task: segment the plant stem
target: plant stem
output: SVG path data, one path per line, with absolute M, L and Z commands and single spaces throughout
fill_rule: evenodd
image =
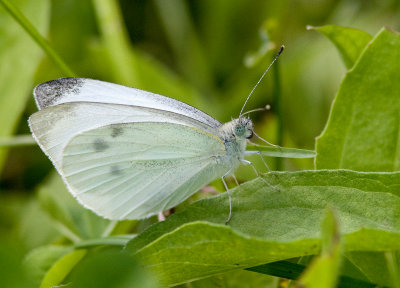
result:
M 83 240 L 75 244 L 74 247 L 77 249 L 89 248 L 90 247 L 107 245 L 118 246 L 125 246 L 129 241 L 130 240 L 136 236 L 137 235 L 116 235 L 112 236 L 95 239 Z
M 392 279 L 393 287 L 398 288 L 400 288 L 400 279 L 398 266 L 397 259 L 396 255 L 397 256 L 395 251 L 388 251 L 390 252 L 385 252 L 385 256 L 388 268 L 389 273 Z
M 30 134 L 28 135 L 19 135 L 12 137 L 0 137 L 0 147 L 15 147 L 26 146 L 35 145 L 36 143 L 32 136 Z
M 114 220 L 112 222 L 111 220 L 109 224 L 106 228 L 102 234 L 103 237 L 109 236 L 111 234 L 118 222 L 119 221 Z
M 273 79 L 274 83 L 273 98 L 274 108 L 277 118 L 276 142 L 277 145 L 282 147 L 283 145 L 283 119 L 282 115 L 281 98 L 281 88 L 279 72 L 279 62 L 277 61 L 273 67 Z M 276 170 L 280 171 L 283 167 L 283 163 L 282 159 L 278 158 L 274 161 L 276 161 Z
M 114 81 L 120 82 L 121 84 L 130 85 L 135 83 L 135 86 L 140 86 L 139 76 L 136 70 L 136 57 L 131 45 L 128 34 L 124 25 L 121 11 L 117 1 L 109 0 L 98 0 L 93 2 L 94 8 L 96 15 L 101 36 L 110 64 L 109 68 Z
M 48 43 L 45 38 L 40 35 L 40 34 L 32 24 L 23 14 L 20 10 L 8 1 L 6 0 L 0 0 L 0 3 L 8 12 L 21 26 L 32 38 L 45 52 L 47 55 L 53 62 L 67 77 L 71 77 L 76 76 L 63 60 L 59 56 L 52 48 Z

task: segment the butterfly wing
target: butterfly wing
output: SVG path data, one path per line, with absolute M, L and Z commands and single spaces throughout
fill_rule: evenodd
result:
M 215 129 L 206 124 L 189 117 L 184 116 L 176 113 L 150 108 L 125 105 L 88 102 L 69 102 L 48 107 L 33 114 L 29 119 L 29 125 L 34 137 L 42 149 L 52 161 L 58 171 L 61 173 L 61 163 L 63 155 L 63 151 L 67 143 L 75 136 L 86 131 L 112 124 L 121 123 L 144 122 L 157 122 L 181 124 L 198 128 L 212 133 Z
M 106 218 L 115 219 L 138 219 L 152 215 L 177 205 L 199 189 L 216 178 L 221 176 L 230 169 L 218 160 L 226 155 L 225 146 L 218 137 L 201 129 L 176 123 L 144 122 L 113 124 L 90 130 L 74 137 L 64 148 L 61 169 L 62 175 L 73 195 L 85 206 Z
M 49 156 L 58 171 L 62 175 L 70 190 L 84 205 L 109 218 L 118 219 L 136 219 L 153 214 L 178 204 L 198 189 L 222 174 L 223 167 L 216 162 L 216 156 L 225 154 L 225 146 L 217 136 L 217 127 L 221 125 L 216 119 L 189 105 L 163 96 L 132 88 L 95 80 L 79 78 L 63 78 L 38 85 L 34 91 L 35 100 L 40 110 L 29 118 L 29 122 L 32 133 L 44 152 Z M 183 132 L 188 140 L 183 148 L 181 140 Z M 167 155 L 175 155 L 173 159 L 166 159 Z M 124 127 L 131 127 L 127 133 Z
M 56 80 L 51 81 L 38 85 L 34 90 L 34 95 L 37 105 L 40 110 L 48 107 L 70 102 L 90 102 L 129 105 L 156 109 L 180 114 L 196 120 L 212 127 L 219 127 L 221 123 L 207 114 L 187 104 L 174 99 L 142 90 L 97 80 L 81 78 L 61 78 Z

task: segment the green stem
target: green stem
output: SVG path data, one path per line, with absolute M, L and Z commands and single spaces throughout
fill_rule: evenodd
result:
M 58 221 L 54 220 L 55 224 L 55 228 L 62 234 L 69 239 L 74 243 L 79 243 L 81 240 L 81 238 L 74 232 L 65 225 Z
M 136 236 L 134 235 L 113 235 L 115 236 L 111 236 L 97 239 L 84 240 L 77 243 L 73 246 L 77 249 L 90 248 L 88 247 L 99 246 L 107 245 L 118 246 L 125 246 L 129 241 L 130 240 Z
M 33 139 L 31 135 L 17 135 L 19 136 L 9 137 L 0 137 L 0 148 L 3 147 L 15 147 L 26 146 L 35 145 L 36 143 L 34 139 Z
M 128 34 L 125 28 L 121 11 L 117 1 L 109 0 L 95 0 L 93 4 L 96 15 L 101 36 L 110 63 L 109 67 L 112 77 L 114 77 L 114 81 L 120 82 L 121 84 L 130 85 L 135 82 L 135 86 L 140 86 L 138 73 L 136 72 L 137 63 L 135 54 L 132 49 Z
M 392 279 L 393 287 L 396 288 L 400 288 L 400 279 L 398 266 L 397 261 L 396 253 L 395 251 L 391 251 L 389 252 L 385 252 L 385 256 L 388 268 L 389 273 Z
M 279 62 L 277 61 L 273 67 L 273 76 L 274 86 L 273 95 L 274 109 L 277 116 L 277 120 L 276 143 L 277 145 L 282 147 L 283 145 L 283 120 L 281 102 L 281 88 L 279 72 Z M 280 171 L 283 167 L 283 163 L 282 159 L 278 158 L 276 160 L 276 170 Z
M 59 57 L 57 53 L 53 50 L 44 37 L 42 37 L 29 20 L 25 17 L 21 11 L 7 0 L 0 0 L 0 3 L 8 12 L 21 26 L 32 38 L 45 52 L 48 56 L 58 68 L 62 71 L 65 76 L 70 77 L 76 76 L 63 60 Z
M 109 236 L 111 234 L 118 222 L 119 221 L 114 220 L 112 222 L 111 220 L 109 224 L 106 228 L 102 234 L 103 237 Z

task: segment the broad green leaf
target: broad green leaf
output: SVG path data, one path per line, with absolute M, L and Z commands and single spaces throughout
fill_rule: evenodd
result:
M 327 206 L 335 210 L 345 239 L 345 251 L 380 251 L 400 248 L 400 190 L 400 173 L 365 173 L 349 171 L 324 170 L 320 171 L 284 172 L 272 174 L 246 183 L 232 191 L 233 216 L 228 226 L 223 225 L 228 213 L 228 201 L 226 193 L 199 201 L 190 206 L 184 211 L 172 216 L 165 221 L 154 225 L 128 243 L 127 249 L 135 254 L 157 273 L 166 285 L 172 285 L 215 274 L 295 257 L 318 254 L 320 250 L 320 225 Z M 277 187 L 279 191 L 271 188 L 265 181 Z
M 36 68 L 43 54 L 38 46 L 15 20 L 8 13 L 1 4 L 0 6 L 0 88 L 0 137 L 7 137 L 12 135 L 24 109 L 27 100 L 30 96 L 33 83 L 33 79 Z M 46 32 L 49 19 L 49 0 L 43 0 L 34 1 L 24 0 L 14 0 L 13 5 L 20 9 L 41 33 Z M 0 171 L 1 171 L 6 153 L 6 150 L 2 148 L 0 151 Z
M 279 278 L 252 272 L 244 270 L 239 270 L 231 272 L 225 273 L 204 279 L 193 282 L 184 287 L 197 288 L 255 288 L 259 287 L 268 288 L 277 288 L 279 284 Z
M 275 157 L 297 158 L 314 158 L 316 154 L 315 151 L 311 150 L 299 149 L 294 148 L 276 147 L 267 146 L 253 145 L 247 145 L 245 150 L 254 151 L 260 151 L 262 155 L 266 156 Z
M 318 31 L 324 35 L 335 45 L 339 52 L 345 64 L 347 69 L 351 68 L 359 57 L 367 45 L 372 39 L 372 36 L 364 31 L 352 28 L 338 26 L 336 25 L 326 25 L 321 27 L 316 27 L 308 26 L 307 29 Z
M 369 280 L 377 284 L 390 286 L 392 284 L 390 280 L 390 276 L 385 258 L 384 253 L 378 252 L 366 252 L 360 251 L 362 252 L 353 252 L 345 254 L 346 258 L 362 272 L 367 276 Z
M 307 269 L 297 282 L 296 287 L 300 287 L 317 288 L 321 287 L 328 288 L 334 288 L 337 284 L 341 259 L 341 247 L 340 238 L 337 221 L 332 210 L 328 209 L 322 228 L 322 238 L 323 238 L 321 254 L 313 259 Z
M 371 42 L 351 71 L 347 74 L 342 83 L 333 105 L 327 125 L 316 143 L 316 169 L 337 169 L 342 168 L 363 171 L 395 171 L 400 169 L 400 111 L 400 63 L 400 35 L 383 28 Z
M 203 222 L 192 222 L 183 225 L 139 250 L 135 254 L 141 262 L 159 276 L 164 285 L 171 286 L 224 272 L 236 270 L 283 259 L 296 257 L 302 255 L 318 253 L 319 245 L 319 239 L 306 239 L 283 243 L 258 239 L 238 232 L 227 226 Z
M 138 262 L 127 253 L 118 249 L 106 249 L 104 250 L 98 250 L 88 254 L 73 270 L 70 277 L 66 281 L 68 287 L 72 287 L 76 288 L 80 287 L 85 288 L 90 287 L 103 288 L 107 288 L 111 287 L 116 288 L 155 288 L 159 286 L 155 278 L 140 266 Z
M 52 246 L 44 246 L 31 250 L 25 258 L 24 265 L 30 273 L 34 286 L 38 288 L 44 277 L 49 270 L 54 264 L 54 263 L 67 254 L 72 252 L 72 247 L 50 245 Z
M 76 250 L 67 254 L 58 260 L 49 270 L 46 274 L 41 283 L 40 288 L 48 288 L 52 287 L 57 286 L 62 282 L 76 265 L 86 255 L 87 251 L 85 250 Z
M 110 220 L 105 219 L 95 214 L 78 203 L 67 190 L 60 176 L 54 173 L 47 182 L 39 188 L 38 194 L 40 203 L 43 208 L 54 221 L 55 225 L 64 236 L 75 242 L 84 239 L 96 238 L 100 237 L 110 224 Z

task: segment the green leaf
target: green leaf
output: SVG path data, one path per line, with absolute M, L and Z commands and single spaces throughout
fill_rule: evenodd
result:
M 308 267 L 297 283 L 298 287 L 319 288 L 319 287 L 330 288 L 338 287 L 336 285 L 338 280 L 340 263 L 341 261 L 341 246 L 337 220 L 332 210 L 328 209 L 322 228 L 322 236 L 323 240 L 322 245 L 322 250 L 321 254 L 313 259 Z
M 274 147 L 269 146 L 253 145 L 247 145 L 245 150 L 252 151 L 260 151 L 263 156 L 279 157 L 294 158 L 314 158 L 316 154 L 315 151 L 311 150 L 299 149 L 294 148 Z
M 327 125 L 321 135 L 317 140 L 316 149 L 317 153 L 316 164 L 316 169 L 337 169 L 342 168 L 363 171 L 395 171 L 400 169 L 400 73 L 400 35 L 383 28 L 371 42 L 351 71 L 346 74 L 332 108 Z
M 106 249 L 104 250 L 97 250 L 89 254 L 75 267 L 67 281 L 69 287 L 77 288 L 80 287 L 84 288 L 88 287 L 105 288 L 113 287 L 114 288 L 154 288 L 159 287 L 157 282 L 153 276 L 137 264 L 139 263 L 127 253 L 118 249 Z
M 47 42 L 45 38 L 40 34 L 34 26 L 16 6 L 10 2 L 6 0 L 1 0 L 0 3 L 7 11 L 18 23 L 32 38 L 46 53 L 47 55 L 53 62 L 65 75 L 65 76 L 72 77 L 76 76 L 52 48 Z
M 237 271 L 225 273 L 204 279 L 199 280 L 191 283 L 186 287 L 195 288 L 252 288 L 257 287 L 270 288 L 274 288 L 279 287 L 279 278 L 252 272 L 244 270 L 237 270 Z
M 316 254 L 318 250 L 318 239 L 311 239 L 282 243 L 272 241 L 262 240 L 242 234 L 226 226 L 203 222 L 192 222 L 181 226 L 170 233 L 137 251 L 135 255 L 150 269 L 158 275 L 164 285 L 171 286 L 216 274 L 257 265 L 282 259 L 295 257 L 301 254 Z
M 50 245 L 52 246 L 44 246 L 31 250 L 25 258 L 24 265 L 30 273 L 32 280 L 36 287 L 38 287 L 47 273 L 54 264 L 54 263 L 67 254 L 72 252 L 72 247 L 60 246 Z
M 48 288 L 56 286 L 60 284 L 82 258 L 86 255 L 87 251 L 85 250 L 76 250 L 64 256 L 55 263 L 49 270 L 45 276 L 39 288 Z
M 400 248 L 400 190 L 400 173 L 365 173 L 349 171 L 326 171 L 283 172 L 268 175 L 243 184 L 232 191 L 233 216 L 228 226 L 223 225 L 228 213 L 228 201 L 226 193 L 196 202 L 183 212 L 173 215 L 165 221 L 154 225 L 128 243 L 127 249 L 138 256 L 159 275 L 165 285 L 173 285 L 231 270 L 241 269 L 294 257 L 319 254 L 320 248 L 320 225 L 327 206 L 332 207 L 337 213 L 338 220 L 341 225 L 341 232 L 345 239 L 344 250 L 349 251 L 380 251 Z M 265 181 L 275 186 L 279 191 L 271 188 Z
M 276 262 L 270 263 L 258 266 L 248 268 L 245 270 L 253 271 L 259 273 L 276 276 L 283 278 L 292 279 L 297 279 L 300 275 L 305 269 L 305 266 L 301 264 L 298 264 L 287 261 L 278 261 Z M 338 283 L 338 287 L 343 288 L 376 288 L 376 284 L 366 281 L 346 276 L 340 276 Z
M 316 27 L 308 26 L 307 29 L 311 30 L 315 30 L 320 32 L 328 38 L 335 45 L 339 52 L 345 64 L 347 69 L 350 69 L 355 63 L 367 45 L 372 39 L 371 35 L 361 30 L 352 28 L 338 26 L 336 25 L 326 25 L 321 27 Z
M 4 8 L 0 5 L 0 87 L 0 137 L 7 137 L 12 135 L 24 109 L 27 100 L 30 96 L 32 87 L 34 74 L 42 56 L 41 50 Z M 26 0 L 16 0 L 12 3 L 19 8 L 43 34 L 47 29 L 47 24 L 49 20 L 49 0 L 32 1 Z M 2 168 L 7 151 L 4 149 L 0 149 L 0 171 Z
M 39 188 L 39 201 L 42 207 L 54 221 L 56 228 L 65 236 L 74 242 L 77 242 L 83 239 L 99 238 L 107 228 L 111 221 L 106 219 L 95 214 L 78 203 L 67 190 L 60 176 L 54 173 L 46 183 Z
M 390 276 L 385 258 L 383 253 L 379 252 L 365 252 L 363 251 L 357 252 L 353 252 L 345 253 L 346 258 L 365 275 L 371 281 L 378 284 L 390 286 L 392 284 L 390 280 Z

